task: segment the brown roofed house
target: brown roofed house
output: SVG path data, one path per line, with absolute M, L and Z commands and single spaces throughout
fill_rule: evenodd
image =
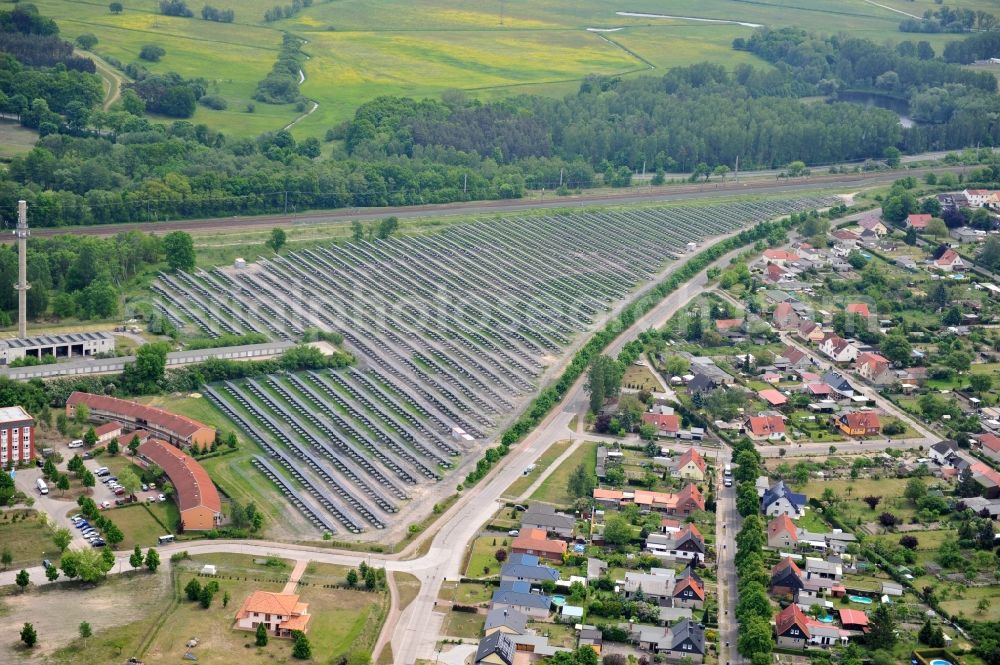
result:
M 293 630 L 307 631 L 311 616 L 308 612 L 308 604 L 299 602 L 299 595 L 261 591 L 254 591 L 244 602 L 236 616 L 236 629 L 254 631 L 259 624 L 264 624 L 268 632 L 279 637 L 290 637 Z
M 522 530 L 512 543 L 512 553 L 517 554 L 527 554 L 554 561 L 561 562 L 563 557 L 567 550 L 567 542 L 560 540 L 552 540 L 548 538 L 545 529 L 529 528 Z
M 112 421 L 130 429 L 143 429 L 149 431 L 154 436 L 179 446 L 196 446 L 201 448 L 211 445 L 215 439 L 215 429 L 192 419 L 153 407 L 127 400 L 77 391 L 72 393 L 66 402 L 66 415 L 72 417 L 76 406 L 82 404 L 88 407 L 91 418 L 101 421 Z

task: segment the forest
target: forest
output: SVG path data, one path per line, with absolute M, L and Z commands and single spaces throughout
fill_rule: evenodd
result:
M 440 100 L 379 97 L 359 107 L 351 120 L 328 130 L 326 151 L 315 137 L 299 142 L 287 131 L 270 132 L 253 139 L 236 139 L 181 119 L 168 125 L 147 119 L 146 110 L 182 118 L 192 114 L 199 100 L 212 107 L 206 81 L 172 74 L 151 74 L 133 62 L 125 67 L 135 80 L 109 112 L 98 109 L 102 89 L 96 76 L 62 67 L 33 66 L 27 49 L 0 58 L 0 110 L 18 115 L 24 125 L 40 129 L 41 138 L 31 152 L 14 158 L 0 180 L 0 209 L 13 211 L 19 197 L 29 201 L 34 226 L 65 226 L 347 207 L 386 206 L 521 197 L 526 189 L 548 189 L 563 193 L 596 185 L 628 186 L 633 172 L 708 173 L 718 167 L 779 168 L 798 161 L 811 165 L 880 158 L 891 148 L 914 152 L 1000 144 L 1000 105 L 995 77 L 940 60 L 927 42 L 881 45 L 862 39 L 813 35 L 801 29 L 760 30 L 732 45 L 754 53 L 775 67 L 739 66 L 732 72 L 710 62 L 674 69 L 661 76 L 585 78 L 576 92 L 559 99 L 525 95 L 486 103 L 449 91 Z M 272 72 L 258 85 L 257 99 L 278 102 L 298 99 L 299 39 L 288 35 Z M 0 30 L 31 39 L 58 39 L 57 27 L 26 4 L 0 14 Z M 907 105 L 918 125 L 904 129 L 893 111 L 837 100 L 845 91 L 878 94 Z M 988 44 L 981 33 L 966 38 L 977 54 Z

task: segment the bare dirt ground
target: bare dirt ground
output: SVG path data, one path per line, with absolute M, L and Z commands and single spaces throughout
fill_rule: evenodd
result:
M 0 598 L 0 616 L 7 628 L 0 634 L 0 663 L 31 663 L 44 662 L 51 654 L 79 637 L 79 624 L 84 621 L 90 622 L 94 633 L 109 627 L 133 622 L 142 617 L 150 616 L 156 606 L 164 602 L 168 595 L 169 575 L 138 575 L 134 577 L 117 576 L 93 588 L 85 589 L 75 584 L 43 589 L 29 587 L 27 593 L 18 593 Z M 38 644 L 30 653 L 22 648 L 19 638 L 20 627 L 26 622 L 33 623 L 39 637 Z

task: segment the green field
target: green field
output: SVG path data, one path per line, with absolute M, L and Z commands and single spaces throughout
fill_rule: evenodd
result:
M 292 18 L 264 24 L 263 12 L 275 4 L 272 0 L 217 0 L 212 6 L 236 11 L 232 25 L 200 20 L 200 5 L 189 3 L 197 17 L 188 19 L 158 15 L 156 0 L 127 0 L 123 14 L 111 15 L 106 4 L 79 0 L 38 0 L 39 10 L 58 19 L 63 34 L 70 39 L 87 32 L 100 38 L 95 53 L 127 63 L 135 61 L 143 44 L 160 44 L 168 53 L 159 63 L 144 63 L 153 71 L 205 77 L 212 93 L 226 98 L 230 106 L 222 112 L 200 107 L 191 121 L 210 125 L 232 135 L 249 136 L 282 128 L 301 114 L 291 105 L 273 106 L 257 102 L 254 114 L 246 111 L 257 82 L 270 71 L 284 30 L 308 39 L 303 94 L 320 105 L 317 110 L 293 127 L 298 137 L 322 136 L 330 127 L 352 115 L 357 106 L 379 95 L 436 96 L 446 89 L 460 89 L 485 100 L 517 93 L 571 94 L 587 74 L 617 75 L 662 74 L 665 69 L 710 59 L 731 68 L 743 62 L 767 65 L 753 56 L 730 49 L 733 38 L 751 34 L 753 24 L 773 26 L 796 25 L 823 32 L 844 31 L 877 40 L 927 39 L 939 51 L 954 35 L 907 35 L 896 30 L 904 15 L 862 0 L 778 0 L 751 3 L 734 0 L 677 0 L 666 7 L 650 0 L 601 2 L 594 0 L 544 0 L 532 3 L 489 2 L 472 4 L 459 0 L 414 3 L 401 0 L 364 0 L 320 1 Z M 890 0 L 880 4 L 917 14 L 934 5 L 929 1 Z M 730 21 L 719 23 L 670 18 L 620 16 L 616 12 L 645 13 Z M 976 9 L 997 9 L 987 0 L 972 0 L 961 6 Z
M 52 531 L 41 514 L 31 510 L 18 510 L 3 513 L 0 522 L 0 549 L 9 550 L 13 558 L 11 569 L 40 565 L 43 558 L 59 559 L 59 551 L 52 542 Z M 18 521 L 13 521 L 13 515 L 18 515 Z
M 568 480 L 573 471 L 582 463 L 591 475 L 595 474 L 596 460 L 596 445 L 592 442 L 585 442 L 544 480 L 530 498 L 534 500 L 566 507 L 573 502 L 573 498 L 568 491 Z
M 122 531 L 125 538 L 116 549 L 123 550 L 131 550 L 137 545 L 143 548 L 156 546 L 158 537 L 167 533 L 174 533 L 179 522 L 179 513 L 175 503 L 171 500 L 164 503 L 154 503 L 147 506 L 135 504 L 110 511 L 107 515 Z
M 572 444 L 572 440 L 568 439 L 566 440 L 557 442 L 548 448 L 538 459 L 535 463 L 535 468 L 527 474 L 523 475 L 508 487 L 503 496 L 515 499 L 519 498 L 556 459 Z

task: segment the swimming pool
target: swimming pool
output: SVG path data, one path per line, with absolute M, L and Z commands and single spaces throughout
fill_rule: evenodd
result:
M 930 661 L 929 665 L 953 665 L 950 661 L 942 659 L 935 659 Z
M 872 604 L 873 600 L 870 598 L 861 596 L 853 595 L 849 595 L 848 598 L 853 602 L 864 604 Z
M 820 622 L 830 624 L 828 623 L 833 623 L 834 620 L 832 616 L 828 615 L 824 615 L 826 616 L 823 616 L 818 619 Z
M 565 596 L 559 595 L 553 595 L 552 598 L 552 603 L 557 606 L 561 606 L 565 604 L 566 600 Z

